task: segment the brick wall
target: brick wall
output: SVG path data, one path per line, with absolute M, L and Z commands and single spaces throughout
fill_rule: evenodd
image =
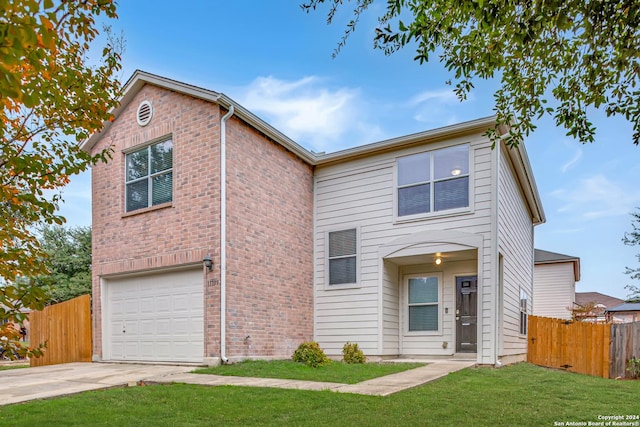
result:
M 216 265 L 219 265 L 219 109 L 217 105 L 152 86 L 146 85 L 132 100 L 94 148 L 94 153 L 110 145 L 114 149 L 111 162 L 94 166 L 92 171 L 93 243 L 93 290 L 94 354 L 102 355 L 100 280 L 98 276 L 200 263 L 205 254 L 210 253 Z M 172 136 L 174 161 L 173 176 L 173 201 L 169 207 L 124 213 L 124 150 L 167 136 Z M 151 101 L 154 110 L 153 117 L 148 126 L 140 127 L 136 120 L 136 109 L 143 100 Z M 206 311 L 219 311 L 218 289 L 207 288 Z M 219 328 L 205 328 L 208 340 L 219 342 Z M 212 353 L 219 353 L 219 348 L 207 348 Z M 219 272 L 214 271 L 207 276 L 217 274 L 219 280 Z
M 220 116 L 227 112 L 217 105 L 148 85 L 140 90 L 94 148 L 94 153 L 109 145 L 114 147 L 113 159 L 107 164 L 98 164 L 93 169 L 93 290 L 94 354 L 102 356 L 100 276 L 201 263 L 203 256 L 210 252 L 216 268 L 205 276 L 205 357 L 218 357 L 220 350 L 219 191 L 219 134 Z M 227 356 L 231 358 L 254 357 L 289 357 L 299 342 L 312 339 L 313 319 L 312 293 L 313 169 L 293 154 L 256 131 L 234 116 L 227 123 Z M 170 206 L 124 214 L 124 150 L 171 135 L 173 139 L 173 201 Z M 135 118 L 137 107 L 144 100 L 150 101 L 154 109 L 153 120 L 145 127 L 139 127 Z
M 313 172 L 311 167 L 276 143 L 267 140 L 250 127 L 233 118 L 229 123 L 227 141 L 227 236 L 228 240 L 227 281 L 228 307 L 227 353 L 229 357 L 263 355 L 288 358 L 301 342 L 311 340 L 313 336 Z

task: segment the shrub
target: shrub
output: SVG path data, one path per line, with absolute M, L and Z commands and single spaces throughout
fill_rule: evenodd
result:
M 298 346 L 292 356 L 294 362 L 304 363 L 308 366 L 315 368 L 329 364 L 331 361 L 320 347 L 318 343 L 314 341 L 304 342 Z
M 366 362 L 366 358 L 361 349 L 360 350 L 357 343 L 353 343 L 347 342 L 343 347 L 342 351 L 343 357 L 343 361 L 348 364 L 361 364 Z
M 627 370 L 632 378 L 636 378 L 636 379 L 640 377 L 640 358 L 633 357 L 628 361 L 627 366 Z

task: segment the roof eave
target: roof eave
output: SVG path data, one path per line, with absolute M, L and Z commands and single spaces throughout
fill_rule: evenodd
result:
M 527 154 L 522 142 L 515 147 L 507 149 L 516 173 L 517 178 L 523 191 L 524 195 L 532 217 L 533 224 L 538 225 L 546 222 L 546 217 L 543 209 L 541 200 Z
M 356 158 L 370 156 L 376 154 L 408 147 L 429 142 L 434 142 L 460 136 L 483 132 L 487 131 L 489 128 L 495 124 L 495 116 L 490 116 L 470 121 L 412 134 L 346 149 L 331 153 L 319 155 L 316 158 L 317 165 L 324 165 L 346 161 Z
M 111 111 L 114 119 L 118 117 L 122 111 L 142 88 L 145 84 L 150 84 L 207 101 L 216 103 L 228 110 L 232 104 L 236 115 L 256 129 L 283 146 L 311 165 L 315 164 L 316 156 L 277 130 L 224 94 L 195 86 L 190 85 L 167 78 L 142 71 L 137 69 L 132 76 L 123 87 L 123 93 L 119 105 Z M 101 130 L 93 134 L 79 146 L 89 153 L 93 147 L 108 130 L 113 122 L 105 122 Z

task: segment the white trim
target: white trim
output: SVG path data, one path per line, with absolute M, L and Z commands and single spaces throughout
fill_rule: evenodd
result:
M 111 336 L 111 332 L 105 314 L 106 301 L 108 300 L 106 293 L 106 287 L 105 278 L 102 276 L 97 276 L 100 283 L 100 303 L 101 325 L 101 331 L 102 333 L 101 338 L 102 356 L 101 360 L 110 360 L 111 353 L 110 348 L 107 344 L 107 337 Z M 99 357 L 94 356 L 94 361 Z

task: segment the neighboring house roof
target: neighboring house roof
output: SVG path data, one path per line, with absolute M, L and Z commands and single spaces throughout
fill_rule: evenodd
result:
M 550 264 L 570 262 L 573 263 L 574 275 L 574 279 L 576 282 L 580 280 L 580 258 L 553 252 L 538 249 L 534 249 L 534 261 L 535 265 Z
M 207 101 L 216 103 L 227 109 L 233 106 L 235 115 L 298 156 L 304 161 L 313 166 L 342 162 L 407 147 L 469 134 L 484 132 L 495 124 L 495 117 L 493 116 L 427 131 L 390 139 L 327 154 L 315 153 L 304 148 L 224 94 L 149 73 L 137 69 L 124 86 L 120 104 L 112 112 L 115 119 L 133 99 L 145 84 L 150 84 Z M 526 152 L 523 143 L 507 151 L 522 190 L 534 224 L 539 224 L 546 221 L 541 201 Z M 107 121 L 100 132 L 94 133 L 80 145 L 83 150 L 90 151 L 111 126 L 111 122 Z M 505 134 L 510 130 L 504 126 L 500 131 Z
M 606 312 L 619 312 L 636 311 L 640 311 L 640 303 L 626 303 L 626 302 L 613 307 L 611 307 L 606 309 Z
M 601 304 L 607 307 L 613 307 L 620 304 L 624 302 L 623 300 L 607 295 L 597 292 L 576 292 L 575 299 L 576 304 L 583 306 L 590 303 Z

